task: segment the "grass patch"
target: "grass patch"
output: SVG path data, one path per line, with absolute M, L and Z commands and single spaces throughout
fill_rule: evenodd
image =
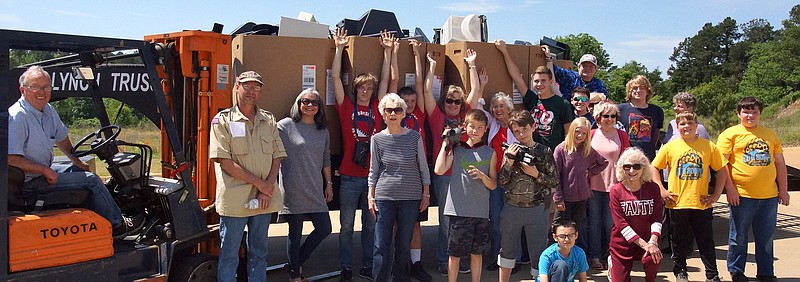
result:
M 161 142 L 160 144 L 161 134 L 160 129 L 150 123 L 146 125 L 126 128 L 123 127 L 117 140 L 124 141 L 130 143 L 144 144 L 150 146 L 153 150 L 153 165 L 151 168 L 151 173 L 160 173 L 160 169 L 161 151 Z M 91 127 L 71 127 L 68 134 L 73 144 L 77 143 L 80 139 L 92 132 L 96 131 L 99 128 Z M 97 158 L 95 161 L 96 169 L 96 173 L 104 179 L 108 177 L 109 173 L 105 168 L 105 164 Z M 120 149 L 122 150 L 139 153 L 137 148 L 125 147 Z M 59 149 L 53 148 L 55 156 L 64 155 Z

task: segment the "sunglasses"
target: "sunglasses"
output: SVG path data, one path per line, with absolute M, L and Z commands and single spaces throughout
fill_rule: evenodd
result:
M 452 104 L 459 105 L 463 102 L 462 101 L 461 99 L 454 99 L 446 98 L 445 101 L 446 104 Z
M 305 98 L 304 98 L 298 101 L 300 105 L 311 106 L 319 106 L 319 101 Z
M 385 108 L 384 111 L 385 113 L 390 114 L 394 113 L 397 114 L 401 114 L 403 113 L 403 109 L 401 107 L 397 107 L 395 108 Z
M 584 103 L 589 101 L 589 98 L 585 97 L 574 97 L 573 96 L 572 101 L 579 102 L 584 102 Z
M 609 115 L 605 114 L 600 116 L 603 118 L 615 118 L 615 120 L 618 116 L 615 114 L 613 114 Z
M 631 168 L 635 170 L 640 170 L 642 169 L 642 165 L 640 164 L 625 164 L 622 166 L 624 171 L 630 170 Z

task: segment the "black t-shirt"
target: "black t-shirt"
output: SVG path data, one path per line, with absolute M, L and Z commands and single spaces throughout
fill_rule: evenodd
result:
M 628 134 L 631 146 L 640 147 L 650 160 L 654 159 L 656 150 L 658 145 L 659 133 L 664 124 L 664 117 L 663 110 L 658 106 L 649 103 L 647 108 L 635 108 L 629 103 L 618 104 L 618 108 L 620 113 L 619 120 L 623 125 L 625 130 Z
M 545 145 L 553 151 L 558 144 L 564 141 L 565 133 L 563 125 L 572 122 L 575 117 L 572 107 L 566 100 L 559 96 L 555 95 L 546 99 L 539 99 L 537 94 L 529 89 L 524 96 L 523 101 L 525 108 L 529 110 L 536 124 L 534 132 L 534 141 Z

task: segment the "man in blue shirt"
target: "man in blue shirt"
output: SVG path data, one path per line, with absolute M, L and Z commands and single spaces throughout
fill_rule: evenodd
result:
M 542 46 L 544 50 L 548 68 L 552 69 L 554 73 L 557 82 L 560 86 L 561 97 L 570 101 L 574 89 L 577 87 L 584 87 L 588 89 L 592 92 L 599 92 L 605 94 L 608 98 L 608 91 L 604 83 L 600 80 L 594 77 L 598 69 L 597 58 L 591 54 L 584 54 L 578 63 L 578 70 L 577 72 L 559 67 L 553 64 L 551 54 L 548 46 Z
M 22 188 L 23 197 L 29 202 L 36 199 L 37 194 L 58 190 L 89 190 L 90 194 L 84 205 L 108 220 L 114 229 L 115 237 L 127 235 L 141 228 L 144 222 L 140 219 L 123 218 L 120 210 L 108 190 L 98 176 L 88 171 L 89 167 L 86 163 L 71 154 L 72 144 L 67 134 L 67 129 L 54 109 L 49 103 L 52 89 L 50 75 L 41 66 L 30 66 L 19 78 L 21 98 L 8 109 L 9 115 L 8 165 L 21 169 L 25 174 L 25 181 Z M 53 166 L 53 149 L 54 144 L 73 162 L 71 167 Z

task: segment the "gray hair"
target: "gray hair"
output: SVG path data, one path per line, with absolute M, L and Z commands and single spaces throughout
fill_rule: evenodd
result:
M 400 106 L 403 110 L 403 117 L 406 113 L 407 109 L 407 105 L 403 99 L 398 95 L 394 93 L 388 93 L 381 99 L 378 105 L 379 110 L 382 116 L 383 115 L 385 114 L 384 110 L 386 106 L 386 104 L 390 103 L 394 103 Z
M 51 81 L 51 77 L 49 73 L 40 66 L 36 65 L 33 65 L 26 69 L 26 71 L 22 73 L 22 74 L 19 79 L 19 85 L 22 86 L 28 86 L 26 85 L 27 79 L 28 77 L 35 73 L 40 73 L 44 75 L 48 80 L 49 81 Z
M 640 164 L 642 167 L 641 177 L 640 180 L 642 183 L 647 182 L 653 182 L 653 177 L 652 172 L 650 168 L 651 164 L 649 160 L 642 150 L 636 147 L 628 147 L 620 156 L 616 164 L 615 171 L 616 177 L 618 181 L 622 182 L 625 177 L 625 172 L 623 168 L 623 164 Z
M 676 103 L 680 102 L 684 104 L 688 107 L 692 109 L 696 109 L 696 99 L 691 93 L 687 92 L 680 92 L 673 96 L 673 104 L 678 104 Z
M 326 128 L 327 124 L 325 112 L 324 108 L 325 108 L 324 102 L 320 94 L 315 89 L 311 88 L 307 88 L 300 92 L 297 96 L 293 105 L 290 109 L 290 118 L 295 122 L 299 122 L 302 116 L 301 112 L 299 108 L 300 100 L 305 96 L 309 94 L 313 95 L 318 102 L 319 103 L 317 112 L 314 116 L 314 122 L 318 130 Z
M 504 103 L 505 105 L 508 109 L 513 111 L 514 107 L 512 98 L 507 94 L 503 92 L 499 92 L 495 94 L 491 97 L 490 104 L 490 108 L 497 101 Z

